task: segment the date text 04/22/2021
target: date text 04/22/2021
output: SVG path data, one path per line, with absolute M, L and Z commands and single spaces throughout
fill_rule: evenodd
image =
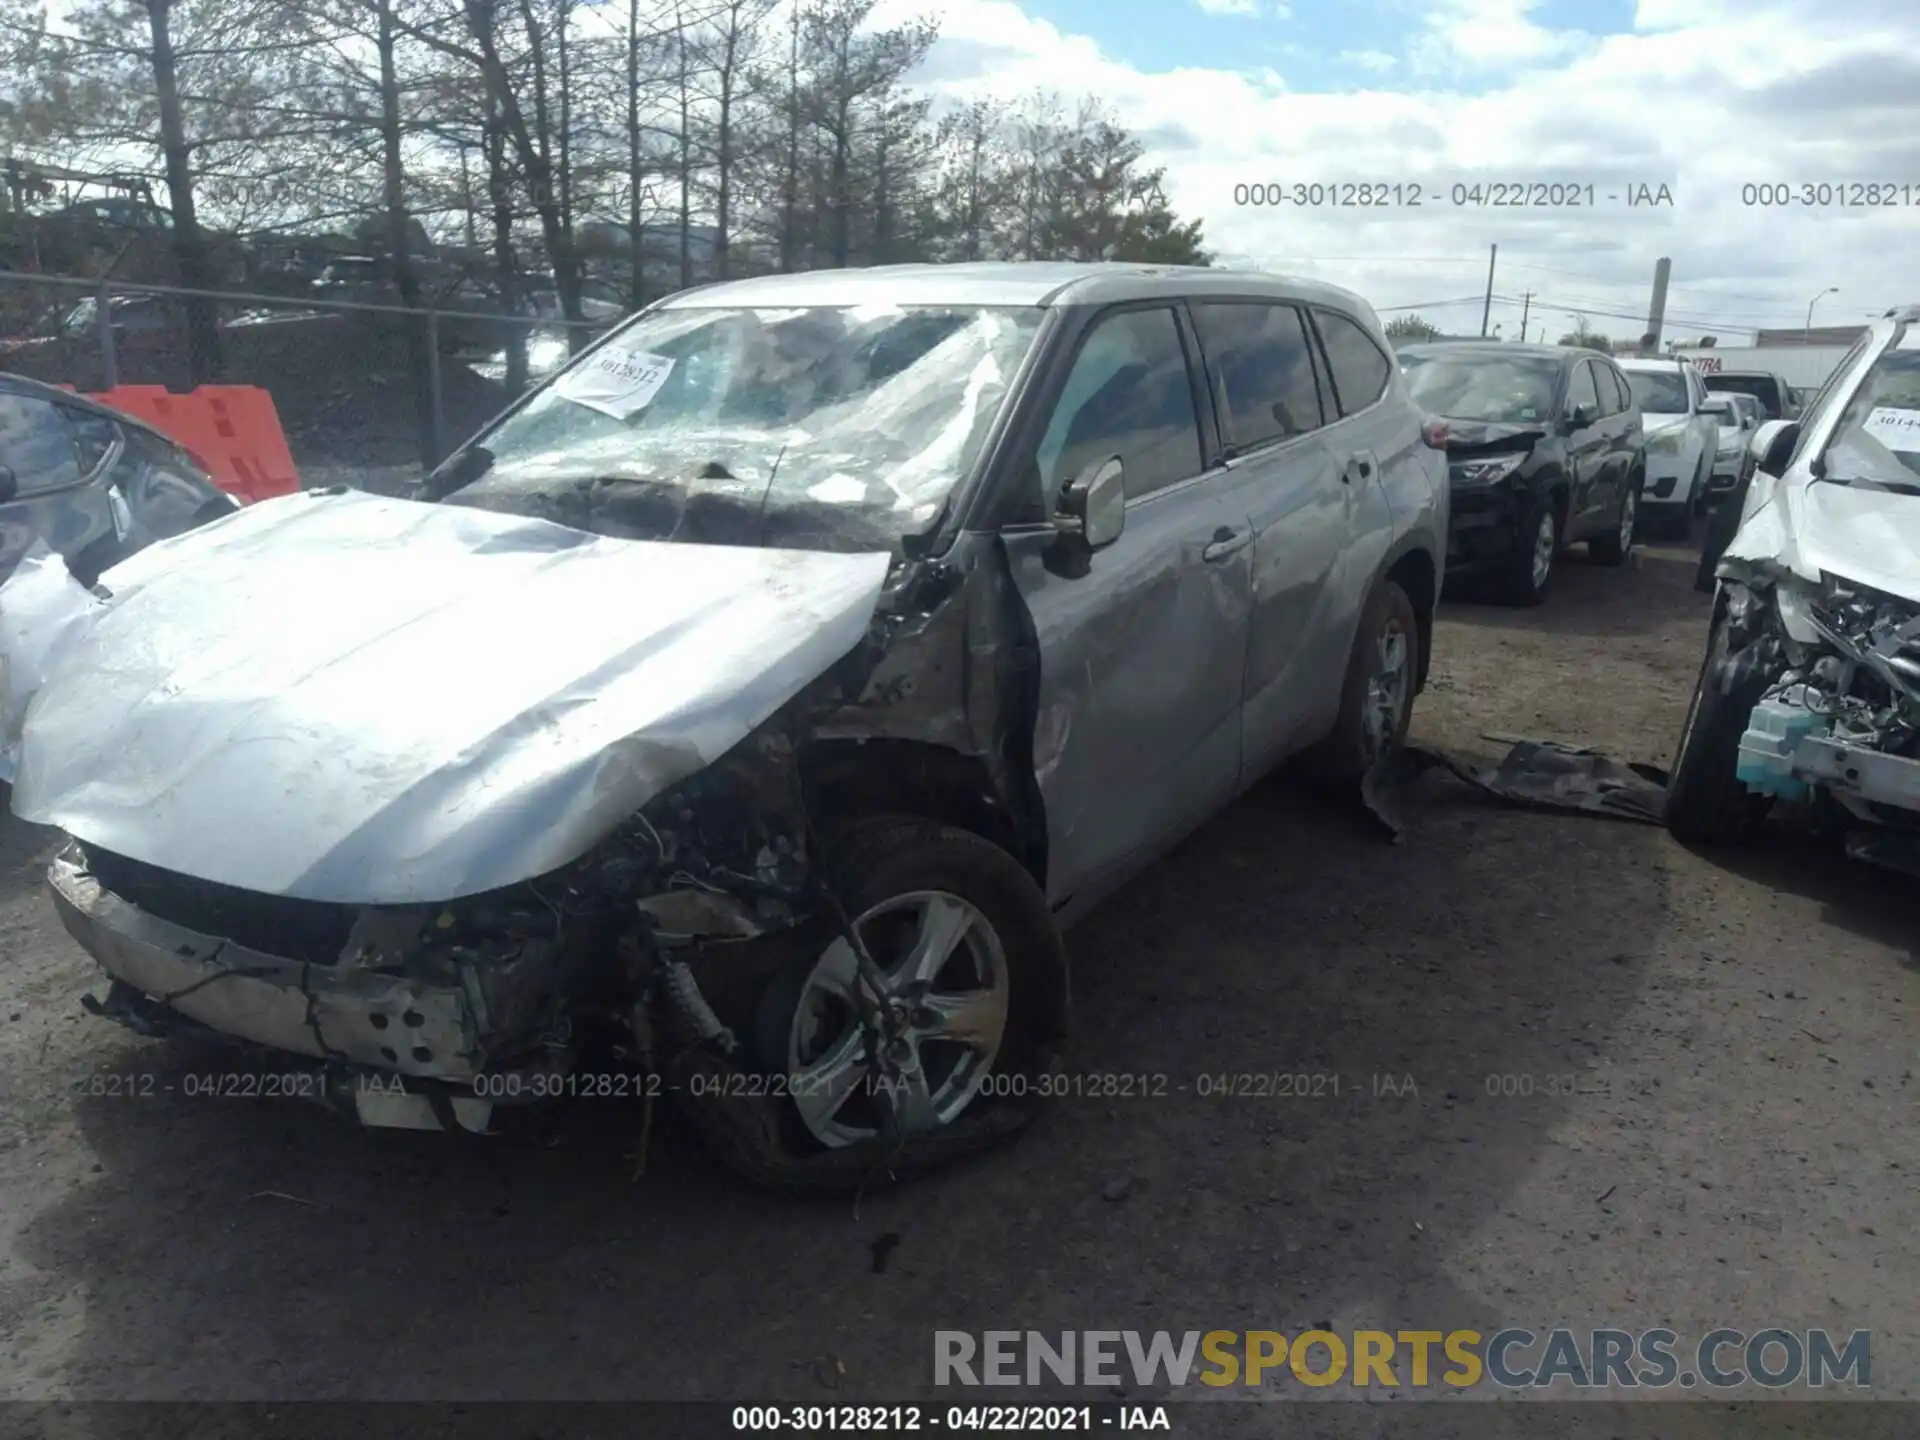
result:
M 1448 182 L 1432 180 L 1300 181 L 1271 180 L 1236 183 L 1231 199 L 1237 207 L 1286 209 L 1457 210 L 1495 210 L 1672 209 L 1676 201 L 1671 184 L 1654 181 L 1570 182 L 1552 181 L 1487 181 L 1474 179 Z
M 1173 1431 L 1167 1405 L 1104 1402 L 1096 1404 L 974 1404 L 943 1407 L 915 1405 L 736 1405 L 731 1410 L 731 1429 L 737 1433 L 872 1433 L 891 1435 L 911 1433 L 992 1434 L 1090 1434 L 1125 1431 Z

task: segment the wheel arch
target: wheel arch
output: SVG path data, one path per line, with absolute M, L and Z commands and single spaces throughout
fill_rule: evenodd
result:
M 813 822 L 832 831 L 864 815 L 907 814 L 953 826 L 976 835 L 1010 853 L 1044 890 L 1047 858 L 1043 839 L 1031 835 L 1000 798 L 985 758 L 914 738 L 820 738 L 801 747 L 799 765 Z
M 1414 545 L 1402 550 L 1385 569 L 1381 578 L 1398 584 L 1412 604 L 1418 633 L 1419 653 L 1415 681 L 1416 693 L 1424 689 L 1429 672 L 1440 578 L 1438 566 L 1431 550 L 1422 545 Z

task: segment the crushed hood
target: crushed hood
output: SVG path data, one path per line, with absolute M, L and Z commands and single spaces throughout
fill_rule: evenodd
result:
M 16 813 L 117 853 L 216 883 L 316 900 L 376 904 L 425 903 L 491 889 L 546 873 L 576 858 L 655 795 L 715 760 L 862 640 L 887 574 L 889 557 L 608 539 L 532 518 L 346 492 L 284 496 L 140 552 L 101 577 L 112 598 L 55 654 L 26 713 L 12 804 Z
M 1462 420 L 1446 417 L 1448 434 L 1446 450 L 1450 458 L 1470 458 L 1505 453 L 1525 453 L 1549 435 L 1546 425 L 1539 421 L 1513 422 Z
M 1828 573 L 1920 604 L 1920 495 L 1792 476 L 1778 481 L 1743 524 L 1725 553 L 1725 559 L 1777 565 L 1815 585 Z

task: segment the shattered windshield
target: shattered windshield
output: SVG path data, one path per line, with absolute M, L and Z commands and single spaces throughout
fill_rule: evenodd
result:
M 1875 363 L 1843 411 L 1820 467 L 1822 479 L 1920 492 L 1920 337 L 1915 337 L 1915 348 L 1892 347 Z
M 1543 421 L 1552 415 L 1560 363 L 1552 360 L 1491 355 L 1483 357 L 1439 356 L 1404 354 L 1400 358 L 1413 400 L 1429 413 L 1447 418 L 1494 423 L 1526 423 Z
M 794 546 L 889 546 L 929 528 L 974 461 L 1045 312 L 1032 307 L 873 307 L 669 309 L 640 319 L 568 367 L 524 407 L 478 438 L 483 473 L 451 497 L 457 502 L 532 514 L 602 533 Z

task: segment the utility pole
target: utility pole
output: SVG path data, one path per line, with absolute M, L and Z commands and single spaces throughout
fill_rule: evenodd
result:
M 1522 343 L 1526 343 L 1528 318 L 1530 311 L 1530 304 L 1532 292 L 1528 290 L 1523 293 L 1523 314 L 1520 326 L 1520 338 Z
M 1493 244 L 1490 249 L 1489 267 L 1481 331 L 1481 338 L 1487 338 L 1497 252 L 1497 244 Z
M 1647 334 L 1643 339 L 1643 353 L 1658 355 L 1663 328 L 1671 266 L 1671 259 L 1663 256 L 1656 263 Z

